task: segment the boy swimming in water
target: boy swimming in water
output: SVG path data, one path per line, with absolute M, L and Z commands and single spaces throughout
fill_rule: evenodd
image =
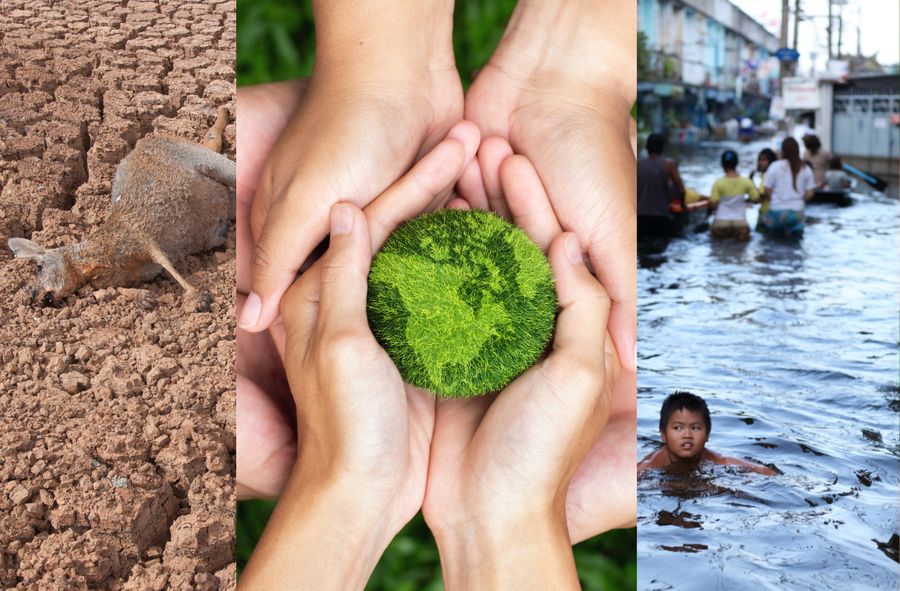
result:
M 711 420 L 708 408 L 703 399 L 689 392 L 677 392 L 667 397 L 661 408 L 659 428 L 664 445 L 640 461 L 637 466 L 638 472 L 648 469 L 675 467 L 694 469 L 703 461 L 726 465 L 735 465 L 765 475 L 776 475 L 775 471 L 765 466 L 722 455 L 705 448 L 711 429 Z

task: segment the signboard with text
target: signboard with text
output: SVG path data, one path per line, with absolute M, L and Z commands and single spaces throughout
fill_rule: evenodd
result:
M 785 78 L 783 81 L 783 95 L 784 109 L 789 110 L 816 110 L 820 106 L 818 85 L 816 81 L 811 79 L 797 78 Z

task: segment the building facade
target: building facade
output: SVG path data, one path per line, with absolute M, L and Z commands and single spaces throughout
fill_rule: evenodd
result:
M 648 131 L 692 127 L 702 130 L 717 121 L 736 116 L 750 116 L 759 122 L 767 117 L 769 99 L 778 91 L 779 63 L 773 55 L 778 48 L 778 39 L 760 24 L 727 0 L 638 0 L 638 29 L 642 32 L 648 59 L 648 70 L 639 82 L 638 108 L 642 124 Z

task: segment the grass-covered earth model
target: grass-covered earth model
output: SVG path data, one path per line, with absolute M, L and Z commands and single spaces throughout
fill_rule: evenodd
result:
M 501 389 L 540 358 L 553 329 L 557 302 L 550 266 L 544 254 L 520 229 L 495 215 L 479 210 L 443 210 L 410 220 L 393 233 L 373 260 L 369 277 L 368 318 L 373 334 L 392 358 L 406 382 L 446 397 L 472 397 Z

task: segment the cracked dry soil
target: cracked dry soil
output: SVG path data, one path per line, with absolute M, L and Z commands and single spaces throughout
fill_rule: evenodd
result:
M 199 141 L 222 104 L 230 111 L 222 150 L 234 159 L 235 1 L 3 0 L 0 10 L 0 589 L 229 589 L 235 587 L 234 543 L 234 229 L 230 227 L 226 248 L 174 262 L 191 282 L 215 297 L 211 313 L 187 313 L 182 308 L 182 289 L 165 274 L 133 289 L 83 289 L 57 307 L 32 307 L 28 294 L 35 263 L 13 259 L 5 239 L 22 235 L 48 247 L 78 242 L 107 216 L 111 180 L 117 164 L 144 135 L 168 135 Z

